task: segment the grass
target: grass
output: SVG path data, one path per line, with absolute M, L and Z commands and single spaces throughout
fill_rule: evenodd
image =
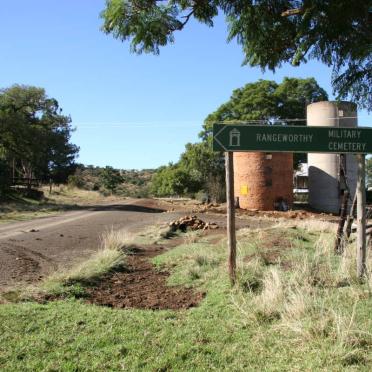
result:
M 171 229 L 168 225 L 156 225 L 150 226 L 138 233 L 134 236 L 132 238 L 133 243 L 141 245 L 142 244 L 148 245 L 151 244 L 161 244 L 165 242 L 169 239 L 180 235 L 180 232 L 176 232 Z
M 132 243 L 133 236 L 129 234 L 124 230 L 120 230 L 116 231 L 112 229 L 104 233 L 101 240 L 101 248 L 87 260 L 67 271 L 58 272 L 48 277 L 37 287 L 33 286 L 13 290 L 2 295 L 4 299 L 12 302 L 31 301 L 35 299 L 54 298 L 82 298 L 86 296 L 85 288 L 93 284 L 104 275 L 113 271 L 119 270 L 125 266 L 126 250 L 129 249 Z
M 44 201 L 40 201 L 25 197 L 13 194 L 15 195 L 11 195 L 7 201 L 0 202 L 0 223 L 15 221 L 26 221 L 34 218 L 46 216 L 56 214 L 61 211 L 66 209 L 61 207 L 62 206 Z
M 106 200 L 109 201 L 113 201 L 121 199 L 115 196 L 104 196 L 101 192 L 95 191 L 85 190 L 68 186 L 62 185 L 54 188 L 53 187 L 52 194 L 49 194 L 49 190 L 47 186 L 43 188 L 44 193 L 48 198 L 52 202 L 56 204 L 77 204 L 98 203 Z
M 39 287 L 40 293 L 55 296 L 62 296 L 67 297 L 71 296 L 78 297 L 84 297 L 84 286 L 92 284 L 106 273 L 119 269 L 125 265 L 125 255 L 123 251 L 114 249 L 102 249 L 95 254 L 89 259 L 71 270 L 64 273 L 57 274 L 49 278 Z
M 41 200 L 37 200 L 25 197 L 20 194 L 15 193 L 9 194 L 7 200 L 3 201 L 0 201 L 0 224 L 2 223 L 14 221 L 26 221 L 34 218 L 54 215 L 67 210 L 78 209 L 85 205 L 89 204 L 100 203 L 104 201 L 112 201 L 118 199 L 114 197 L 106 197 L 95 191 L 90 191 L 67 187 L 62 185 L 58 187 L 54 187 L 52 194 L 49 194 L 49 190 L 46 186 L 40 189 L 44 192 L 45 198 Z
M 238 285 L 234 289 L 230 288 L 226 267 L 226 241 L 215 244 L 208 236 L 186 237 L 183 244 L 152 260 L 156 266 L 170 270 L 169 285 L 184 285 L 208 293 L 199 307 L 185 311 L 152 311 L 136 309 L 117 310 L 88 305 L 77 298 L 40 305 L 33 303 L 9 304 L 0 306 L 0 368 L 5 371 L 70 370 L 97 370 L 202 371 L 206 370 L 265 371 L 301 370 L 310 371 L 370 371 L 372 345 L 370 311 L 372 303 L 369 283 L 359 284 L 352 275 L 355 262 L 351 248 L 344 257 L 335 257 L 331 254 L 333 235 L 329 230 L 310 228 L 276 226 L 260 232 L 244 230 L 239 233 Z M 275 236 L 285 242 L 281 257 L 275 263 L 266 261 L 259 254 L 261 250 L 277 249 Z M 291 265 L 284 265 L 289 260 Z

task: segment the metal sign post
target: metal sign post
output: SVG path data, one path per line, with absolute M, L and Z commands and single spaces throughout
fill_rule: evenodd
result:
M 234 173 L 233 156 L 233 152 L 226 152 L 225 155 L 226 181 L 227 210 L 227 225 L 228 245 L 229 253 L 228 266 L 231 284 L 234 285 L 236 281 L 236 238 L 235 217 L 234 182 Z
M 357 274 L 360 279 L 366 274 L 366 229 L 365 166 L 365 153 L 372 153 L 372 128 L 357 127 L 353 128 L 296 126 L 267 125 L 263 126 L 230 123 L 228 124 L 213 124 L 213 151 L 225 151 L 226 161 L 227 225 L 229 253 L 229 272 L 232 285 L 236 280 L 236 243 L 234 193 L 233 152 L 239 151 L 256 152 L 295 152 L 306 153 L 310 152 L 343 154 L 344 153 L 358 154 L 357 216 L 358 222 L 357 255 Z

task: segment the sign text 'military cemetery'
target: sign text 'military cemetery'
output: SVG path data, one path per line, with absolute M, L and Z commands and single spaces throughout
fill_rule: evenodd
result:
M 275 152 L 308 152 L 331 153 L 372 153 L 372 128 L 363 128 L 359 127 L 353 128 L 324 127 L 304 126 L 287 126 L 271 125 L 259 126 L 255 125 L 233 124 L 214 124 L 213 129 L 213 150 L 218 151 L 252 151 Z

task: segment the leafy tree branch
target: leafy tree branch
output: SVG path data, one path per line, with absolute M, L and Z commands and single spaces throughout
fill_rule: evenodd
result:
M 315 58 L 333 68 L 333 88 L 340 98 L 350 98 L 357 102 L 360 107 L 372 110 L 372 0 L 210 0 L 175 0 L 165 1 L 143 0 L 106 0 L 106 6 L 101 15 L 104 21 L 103 30 L 122 41 L 130 40 L 132 51 L 136 53 L 159 53 L 161 47 L 174 42 L 174 33 L 183 29 L 191 18 L 213 27 L 213 19 L 220 13 L 224 14 L 229 28 L 228 40 L 236 40 L 241 46 L 245 55 L 243 63 L 267 69 L 274 70 L 287 62 L 297 66 Z

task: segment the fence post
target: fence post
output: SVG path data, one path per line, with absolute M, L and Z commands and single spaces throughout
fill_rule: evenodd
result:
M 365 182 L 365 154 L 358 154 L 358 168 L 357 193 L 357 275 L 360 280 L 366 273 L 366 258 L 367 254 L 366 247 L 366 205 Z

